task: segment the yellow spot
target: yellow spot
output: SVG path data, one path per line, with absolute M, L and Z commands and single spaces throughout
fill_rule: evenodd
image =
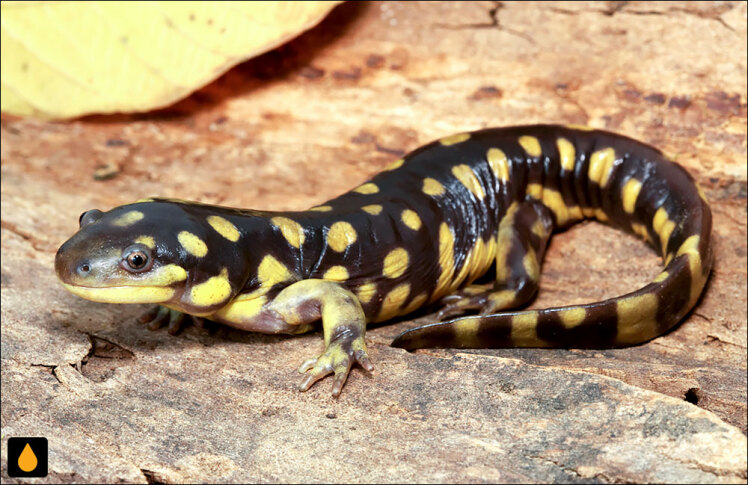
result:
M 24 448 L 19 456 L 17 463 L 19 468 L 23 471 L 27 473 L 31 472 L 36 468 L 38 464 L 38 460 L 36 456 L 28 443 L 26 443 Z
M 152 198 L 141 198 L 143 199 L 136 200 L 135 203 L 143 203 L 152 202 L 155 200 Z
M 291 246 L 298 248 L 305 242 L 304 228 L 297 222 L 285 217 L 274 217 L 270 220 L 272 224 L 279 228 L 284 237 Z
M 224 267 L 218 276 L 214 276 L 203 282 L 192 287 L 190 291 L 190 300 L 194 305 L 203 307 L 210 306 L 222 303 L 231 296 L 231 286 L 228 280 L 228 271 Z
M 384 259 L 383 275 L 389 278 L 396 278 L 404 274 L 408 267 L 409 259 L 408 252 L 402 248 L 396 248 L 387 254 Z
M 466 141 L 470 138 L 470 133 L 460 133 L 462 134 L 457 134 L 446 137 L 441 139 L 440 142 L 442 145 L 447 146 Z
M 182 231 L 178 234 L 177 238 L 182 247 L 190 254 L 197 257 L 204 257 L 208 252 L 208 247 L 199 237 L 187 231 Z
M 323 279 L 327 280 L 340 281 L 344 281 L 349 278 L 349 274 L 347 269 L 343 266 L 333 266 L 326 271 L 323 276 Z
M 292 279 L 292 275 L 286 266 L 271 255 L 266 255 L 259 264 L 257 272 L 258 279 L 263 286 L 272 286 L 278 283 Z
M 144 215 L 142 212 L 133 210 L 126 213 L 114 220 L 111 224 L 115 226 L 124 227 L 131 225 L 143 219 Z
M 185 269 L 175 264 L 167 264 L 151 271 L 143 280 L 148 285 L 165 287 L 177 282 L 183 281 L 187 279 L 187 273 Z
M 219 320 L 235 324 L 250 323 L 260 312 L 263 306 L 266 302 L 266 297 L 262 296 L 257 296 L 250 298 L 246 297 L 242 298 L 238 297 L 216 312 L 214 314 Z
M 452 329 L 454 333 L 454 337 L 456 341 L 467 347 L 474 346 L 479 343 L 477 337 L 480 326 L 481 320 L 482 319 L 473 317 L 474 318 L 465 318 L 455 321 L 452 325 Z
M 642 187 L 642 182 L 634 178 L 630 178 L 624 185 L 622 191 L 622 205 L 625 212 L 629 214 L 633 214 L 635 207 L 635 205 Z
M 450 228 L 446 222 L 441 222 L 439 230 L 439 261 L 441 270 L 434 293 L 430 299 L 435 300 L 444 294 L 449 286 L 451 278 L 454 273 L 454 236 Z
M 402 314 L 407 314 L 418 309 L 425 303 L 428 298 L 428 293 L 421 293 L 412 299 L 411 301 L 403 311 Z
M 382 171 L 389 171 L 394 170 L 402 166 L 405 160 L 401 158 L 401 159 L 396 160 L 385 167 Z
M 536 346 L 534 345 L 544 346 L 544 343 L 537 336 L 537 329 L 538 313 L 533 311 L 519 313 L 513 316 L 511 320 L 511 339 L 514 345 L 521 346 Z
M 529 249 L 523 258 L 523 266 L 528 277 L 533 281 L 538 281 L 539 277 L 539 267 L 536 254 L 534 250 Z
M 228 240 L 233 242 L 237 242 L 240 236 L 240 233 L 236 226 L 228 220 L 220 216 L 212 215 L 207 217 L 207 221 L 211 227 L 223 237 Z
M 372 183 L 366 183 L 362 185 L 353 190 L 353 192 L 356 192 L 362 194 L 373 194 L 379 192 L 379 190 L 378 186 Z
M 374 205 L 367 205 L 363 207 L 362 206 L 362 210 L 372 215 L 378 215 L 382 212 L 383 208 L 382 206 L 377 204 L 372 204 Z
M 645 225 L 637 223 L 632 223 L 631 226 L 634 233 L 640 236 L 647 241 L 650 241 L 650 238 L 647 227 Z
M 384 299 L 378 316 L 376 321 L 382 321 L 391 318 L 399 313 L 397 310 L 400 309 L 410 293 L 410 286 L 407 282 L 397 286 L 386 295 Z
M 436 180 L 432 178 L 425 178 L 423 182 L 423 186 L 422 191 L 428 195 L 433 196 L 439 196 L 445 193 L 445 189 L 441 183 Z
M 318 206 L 310 208 L 309 210 L 312 211 L 327 212 L 332 211 L 332 207 L 328 205 L 321 205 L 323 206 Z
M 675 229 L 675 222 L 671 221 L 664 207 L 660 207 L 655 214 L 652 225 L 654 230 L 660 237 L 662 256 L 665 257 L 667 253 L 667 248 L 669 240 L 673 230 Z
M 638 296 L 623 298 L 617 301 L 618 326 L 617 343 L 622 344 L 633 344 L 648 340 L 655 337 L 658 333 L 655 317 L 657 312 L 658 304 L 657 296 L 652 293 L 646 293 Z
M 509 180 L 510 172 L 510 164 L 504 152 L 498 148 L 490 148 L 487 153 L 487 161 L 497 179 L 505 183 Z
M 140 236 L 133 241 L 136 243 L 142 244 L 149 248 L 153 249 L 156 245 L 155 243 L 155 239 L 151 236 L 147 236 L 143 235 L 145 236 Z
M 608 221 L 609 219 L 606 213 L 601 209 L 595 209 L 595 212 L 594 212 L 596 219 L 602 222 Z
M 327 236 L 327 242 L 330 248 L 337 252 L 343 252 L 352 244 L 357 240 L 357 234 L 351 223 L 341 221 L 340 222 L 336 222 L 330 226 Z
M 529 156 L 534 157 L 540 157 L 542 154 L 542 150 L 539 141 L 536 137 L 528 136 L 521 136 L 518 140 L 518 142 Z
M 481 201 L 485 196 L 485 194 L 479 180 L 471 168 L 465 164 L 461 164 L 453 167 L 452 172 L 455 177 L 477 198 Z
M 661 282 L 668 278 L 669 274 L 667 271 L 664 271 L 658 275 L 654 280 L 654 282 Z
M 421 220 L 416 212 L 410 209 L 407 209 L 402 212 L 401 217 L 402 221 L 406 226 L 415 231 L 419 230 L 422 224 Z
M 605 187 L 609 179 L 615 159 L 616 155 L 613 148 L 607 148 L 594 152 L 590 157 L 590 162 L 588 170 L 588 178 L 592 181 L 596 182 L 601 187 Z
M 369 303 L 377 292 L 377 288 L 376 283 L 370 282 L 362 285 L 358 287 L 356 294 L 360 302 L 363 304 Z
M 563 170 L 570 172 L 574 171 L 576 158 L 575 149 L 574 145 L 571 142 L 564 138 L 558 138 L 557 141 L 557 147 L 559 152 L 560 160 L 560 164 Z
M 575 327 L 584 321 L 586 314 L 586 309 L 579 307 L 575 307 L 571 308 L 565 309 L 559 311 L 558 315 L 561 321 L 565 328 L 570 329 Z
M 592 131 L 596 129 L 594 128 L 586 125 L 576 124 L 566 124 L 565 127 L 569 129 L 584 131 Z

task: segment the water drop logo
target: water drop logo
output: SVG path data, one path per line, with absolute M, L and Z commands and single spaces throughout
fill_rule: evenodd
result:
M 48 471 L 48 442 L 46 438 L 38 437 L 28 437 L 26 438 L 8 438 L 8 454 L 7 458 L 8 468 L 8 475 L 12 477 L 43 477 L 47 475 Z

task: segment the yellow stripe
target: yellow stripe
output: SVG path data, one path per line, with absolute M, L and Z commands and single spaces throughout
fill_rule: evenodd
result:
M 485 194 L 479 180 L 471 168 L 465 164 L 460 164 L 452 168 L 452 173 L 477 199 L 482 200 L 485 196 Z
M 571 142 L 564 138 L 558 138 L 557 141 L 557 147 L 559 152 L 560 160 L 560 164 L 563 170 L 570 172 L 574 171 L 575 165 L 575 147 Z
M 658 304 L 657 296 L 653 293 L 647 293 L 642 295 L 620 299 L 616 302 L 618 319 L 618 331 L 616 340 L 620 344 L 632 344 L 637 343 L 654 338 L 657 334 L 657 324 L 655 317 L 657 312 Z
M 487 161 L 497 179 L 505 183 L 509 180 L 510 170 L 509 162 L 504 152 L 498 148 L 490 148 L 487 153 Z
M 624 211 L 629 214 L 633 214 L 635 209 L 635 205 L 642 187 L 642 182 L 634 178 L 630 178 L 624 185 L 622 191 L 622 203 Z
M 601 187 L 605 187 L 609 179 L 613 164 L 615 161 L 615 152 L 613 148 L 607 148 L 594 152 L 590 157 L 590 162 L 588 170 L 588 178 L 592 181 L 598 183 Z

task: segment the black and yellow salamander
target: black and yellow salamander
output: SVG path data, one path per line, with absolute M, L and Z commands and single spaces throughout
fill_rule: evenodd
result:
M 153 328 L 168 320 L 170 330 L 177 330 L 185 314 L 205 318 L 244 330 L 266 333 L 304 333 L 321 319 L 326 350 L 302 364 L 301 390 L 334 373 L 333 394 L 338 395 L 354 362 L 371 371 L 364 335 L 367 322 L 385 321 L 437 302 L 441 304 L 440 319 L 476 310 L 479 314 L 423 326 L 402 333 L 391 345 L 407 349 L 427 347 L 485 348 L 506 346 L 608 348 L 642 343 L 664 333 L 683 318 L 698 300 L 712 266 L 711 213 L 706 198 L 690 175 L 655 148 L 621 135 L 579 127 L 538 125 L 488 129 L 446 137 L 415 150 L 355 189 L 309 210 L 296 212 L 267 212 L 229 208 L 169 199 L 145 199 L 104 212 L 91 210 L 81 215 L 79 231 L 58 250 L 55 263 L 57 275 L 67 290 L 89 300 L 114 303 L 157 303 L 161 306 L 149 316 Z M 537 292 L 541 262 L 552 231 L 589 217 L 640 236 L 663 256 L 665 270 L 645 287 L 625 295 L 596 303 L 538 310 L 503 312 L 527 304 Z M 495 266 L 495 279 L 481 286 L 472 283 Z

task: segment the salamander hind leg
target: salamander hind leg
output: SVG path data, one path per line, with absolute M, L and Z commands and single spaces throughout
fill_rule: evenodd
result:
M 269 305 L 269 309 L 277 313 L 287 322 L 293 325 L 303 325 L 322 319 L 325 348 L 323 353 L 304 362 L 298 370 L 306 375 L 298 388 L 302 391 L 306 391 L 316 382 L 330 374 L 334 374 L 332 394 L 337 397 L 340 393 L 354 363 L 358 362 L 367 371 L 373 370 L 373 366 L 369 359 L 364 337 L 366 324 L 365 316 L 359 300 L 352 293 L 336 283 L 329 281 L 309 279 L 298 282 L 282 290 Z
M 477 310 L 484 315 L 517 307 L 530 302 L 537 292 L 540 273 L 540 266 L 553 226 L 550 210 L 543 204 L 535 200 L 512 204 L 500 223 L 497 238 L 496 263 L 496 281 L 491 285 L 471 285 L 456 293 L 445 297 L 440 301 L 445 305 L 436 316 L 440 320 L 472 310 Z

